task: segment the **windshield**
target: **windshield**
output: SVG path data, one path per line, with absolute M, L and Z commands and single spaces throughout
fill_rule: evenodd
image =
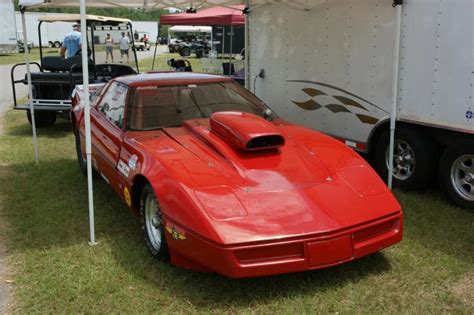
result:
M 232 82 L 217 82 L 210 83 L 164 86 L 151 86 L 134 88 L 130 96 L 127 117 L 127 127 L 132 130 L 152 130 L 167 127 L 177 127 L 182 125 L 184 121 L 192 119 L 209 118 L 214 112 L 229 111 L 237 111 L 250 113 L 261 116 L 268 107 L 256 97 L 248 91 L 236 83 Z M 277 117 L 273 114 L 272 118 Z

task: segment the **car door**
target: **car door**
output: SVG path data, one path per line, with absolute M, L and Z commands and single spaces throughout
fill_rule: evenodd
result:
M 128 86 L 122 83 L 113 81 L 110 85 L 100 101 L 91 111 L 91 127 L 93 150 L 93 156 L 96 163 L 96 167 L 98 171 L 104 179 L 112 184 L 117 182 L 117 166 L 124 133 L 124 126 L 125 104 L 128 91 Z

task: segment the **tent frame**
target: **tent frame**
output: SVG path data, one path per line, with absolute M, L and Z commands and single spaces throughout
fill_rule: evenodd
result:
M 86 154 L 87 164 L 88 198 L 90 233 L 90 245 L 96 245 L 95 233 L 94 208 L 92 178 L 91 147 L 90 106 L 89 79 L 87 49 L 82 49 L 82 63 L 83 85 L 84 93 L 83 97 L 85 117 Z M 394 72 L 392 91 L 392 107 L 390 121 L 390 141 L 388 182 L 389 188 L 392 188 L 394 143 L 398 102 L 398 91 L 400 47 L 402 16 L 402 8 L 403 0 L 394 0 L 393 7 L 396 8 L 396 26 L 395 43 L 394 62 L 393 66 Z M 34 143 L 35 161 L 38 163 L 39 158 L 34 115 L 34 110 L 31 79 L 31 73 L 28 49 L 25 49 L 25 59 L 27 71 L 27 76 L 29 96 L 29 103 L 32 119 L 33 145 Z M 284 5 L 296 9 L 300 9 L 308 11 L 324 3 L 329 0 L 322 0 L 312 7 L 308 7 L 296 2 L 280 1 L 269 0 L 251 7 L 250 0 L 245 0 L 246 6 L 244 12 L 245 14 L 266 4 Z M 247 16 L 245 26 L 245 41 L 246 47 L 245 51 L 246 67 L 246 85 L 247 89 L 250 81 L 249 67 L 250 63 L 250 52 L 248 48 L 250 41 L 249 34 L 250 20 Z M 161 0 L 144 0 L 142 6 L 146 9 L 168 7 L 172 7 L 172 2 Z M 81 33 L 87 34 L 86 23 L 86 0 L 80 0 L 79 5 L 80 9 Z M 52 7 L 77 6 L 76 2 L 72 3 L 65 0 L 50 0 L 45 5 Z M 99 3 L 93 4 L 94 7 L 121 7 L 120 1 L 111 2 L 113 1 L 104 0 Z M 21 11 L 24 42 L 27 43 L 27 35 L 25 17 L 26 6 L 21 6 Z M 204 5 L 220 5 L 241 4 L 245 1 L 230 1 L 218 4 L 210 2 L 202 1 L 198 7 L 204 7 Z M 24 0 L 27 6 L 31 6 L 42 7 L 43 2 L 38 0 Z M 82 47 L 87 47 L 87 36 L 81 36 Z M 180 2 L 181 8 L 190 3 L 193 8 L 193 1 Z

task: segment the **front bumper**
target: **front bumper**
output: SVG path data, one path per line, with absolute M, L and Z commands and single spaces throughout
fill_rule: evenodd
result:
M 233 246 L 222 246 L 202 239 L 191 233 L 186 233 L 186 240 L 177 240 L 167 233 L 167 239 L 171 254 L 172 263 L 178 266 L 198 271 L 216 272 L 230 278 L 243 278 L 263 276 L 304 271 L 325 268 L 342 264 L 376 252 L 401 241 L 403 233 L 403 217 L 401 213 L 355 227 L 348 228 L 337 232 L 282 239 L 277 241 L 252 243 Z

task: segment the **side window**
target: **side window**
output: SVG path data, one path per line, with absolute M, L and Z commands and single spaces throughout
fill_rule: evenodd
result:
M 103 113 L 107 118 L 120 128 L 122 128 L 124 123 L 125 102 L 128 89 L 128 86 L 124 84 L 116 82 L 113 82 L 109 88 L 106 92 L 99 106 L 99 111 Z

